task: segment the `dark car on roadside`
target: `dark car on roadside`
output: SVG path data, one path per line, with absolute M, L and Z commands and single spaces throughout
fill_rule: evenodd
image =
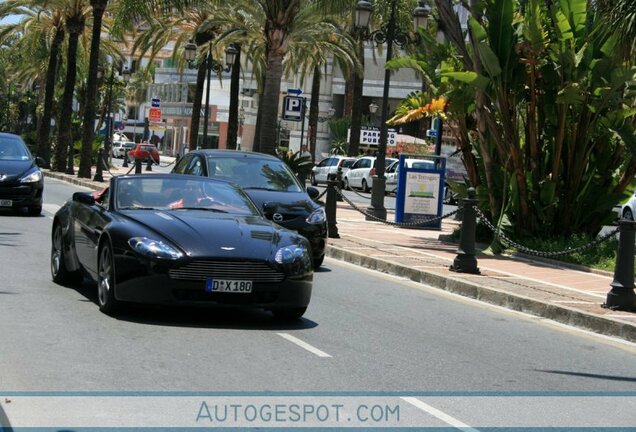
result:
M 305 189 L 289 167 L 277 157 L 261 153 L 213 149 L 203 149 L 189 152 L 174 166 L 173 173 L 203 176 L 227 180 L 240 186 L 264 213 L 267 218 L 285 228 L 298 232 L 310 241 L 314 269 L 319 268 L 324 260 L 327 236 L 327 223 L 324 208 L 313 200 L 320 194 L 317 189 L 310 186 Z
M 0 133 L 0 208 L 26 208 L 31 216 L 40 215 L 42 208 L 42 201 L 44 184 L 43 175 L 38 167 L 47 163 L 41 158 L 34 158 L 26 145 L 20 136 L 7 133 Z

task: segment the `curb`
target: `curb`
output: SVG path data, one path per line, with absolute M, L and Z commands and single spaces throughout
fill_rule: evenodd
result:
M 109 181 L 99 182 L 95 184 L 97 182 L 89 179 L 79 178 L 74 175 L 66 174 L 57 172 L 53 172 L 49 170 L 44 169 L 41 170 L 45 177 L 49 177 L 60 180 L 80 186 L 86 187 L 95 190 L 101 190 L 108 186 L 110 183 Z
M 563 306 L 553 304 L 483 286 L 473 283 L 423 270 L 419 270 L 399 264 L 353 252 L 331 245 L 327 245 L 326 256 L 374 270 L 410 279 L 415 282 L 426 284 L 439 289 L 509 309 L 552 320 L 564 324 L 601 334 L 620 338 L 632 342 L 636 342 L 636 325 L 576 310 Z

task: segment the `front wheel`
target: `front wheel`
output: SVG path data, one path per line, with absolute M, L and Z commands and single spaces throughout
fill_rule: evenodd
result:
M 325 255 L 322 255 L 320 258 L 316 259 L 313 260 L 313 266 L 314 270 L 318 270 L 320 268 L 324 261 L 325 257 Z
M 284 308 L 276 309 L 272 310 L 274 317 L 281 320 L 296 320 L 302 317 L 306 311 L 307 307 L 297 307 L 293 308 Z
M 315 178 L 315 175 L 312 173 L 310 176 L 310 184 L 313 186 L 317 186 L 317 182 Z
M 351 190 L 350 184 L 349 183 L 348 178 L 345 178 L 344 181 L 344 189 L 347 190 Z
M 56 283 L 64 285 L 70 285 L 77 284 L 82 281 L 83 275 L 81 271 L 69 271 L 66 265 L 64 248 L 64 244 L 62 226 L 58 223 L 56 223 L 53 231 L 51 253 L 51 273 L 53 281 Z
M 368 186 L 366 179 L 362 179 L 362 188 L 363 192 L 367 193 L 370 192 L 370 188 Z
M 109 243 L 102 244 L 99 254 L 98 271 L 98 279 L 97 283 L 98 293 L 98 304 L 101 311 L 107 314 L 114 314 L 119 309 L 120 305 L 119 301 L 115 297 L 115 276 L 113 255 Z
M 31 216 L 38 216 L 41 214 L 42 210 L 42 206 L 41 205 L 39 206 L 29 207 L 28 210 L 28 214 Z

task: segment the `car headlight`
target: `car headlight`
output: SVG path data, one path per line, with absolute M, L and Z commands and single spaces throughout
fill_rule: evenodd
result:
M 21 184 L 22 183 L 33 183 L 38 182 L 42 180 L 42 174 L 40 170 L 34 170 L 20 179 Z
M 310 259 L 308 250 L 303 247 L 291 245 L 279 249 L 276 253 L 274 258 L 277 263 L 282 264 L 287 264 Z
M 136 237 L 129 239 L 128 243 L 134 251 L 146 256 L 154 258 L 174 260 L 181 258 L 184 254 L 171 246 L 161 241 L 151 239 L 144 237 Z
M 306 222 L 310 224 L 320 224 L 325 222 L 326 220 L 326 214 L 324 208 L 321 207 L 314 211 L 306 218 Z

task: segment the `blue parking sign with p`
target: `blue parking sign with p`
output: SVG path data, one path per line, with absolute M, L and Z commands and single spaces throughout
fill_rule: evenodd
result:
M 282 119 L 290 121 L 301 121 L 303 117 L 304 103 L 304 98 L 296 96 L 285 96 L 283 103 L 283 112 Z

